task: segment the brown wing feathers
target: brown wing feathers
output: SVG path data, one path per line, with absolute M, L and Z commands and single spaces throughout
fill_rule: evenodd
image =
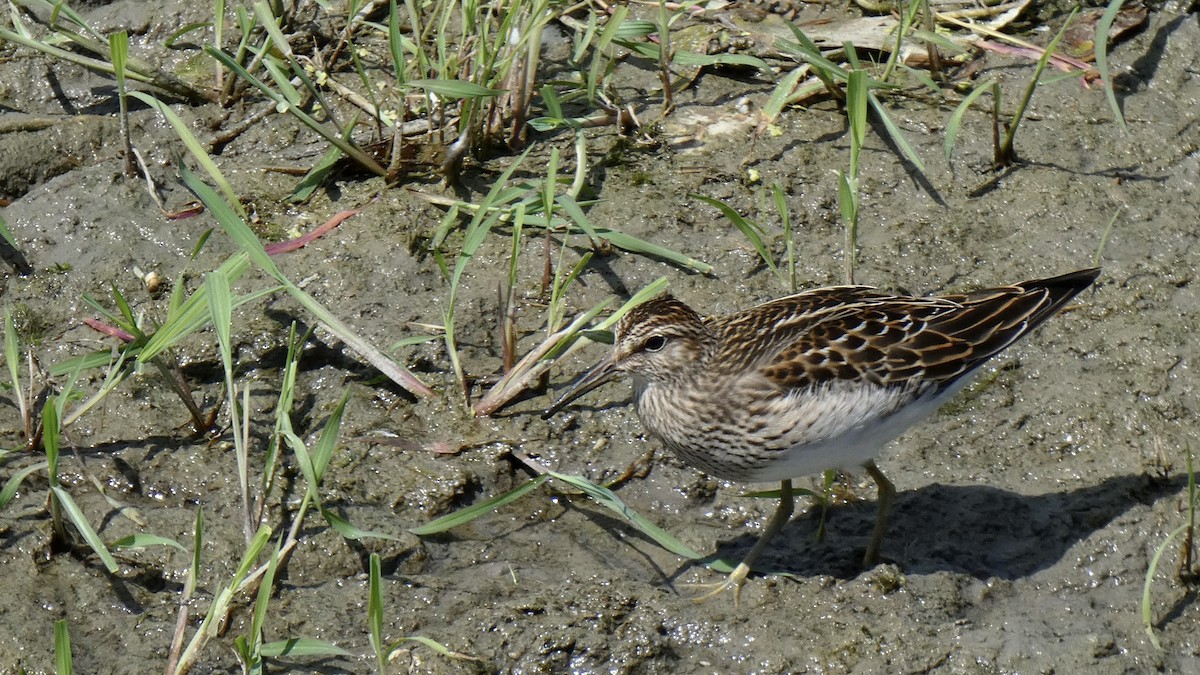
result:
M 1066 303 L 1095 280 L 1099 270 L 1084 270 L 1058 277 L 937 299 L 889 298 L 862 293 L 855 302 L 814 319 L 814 324 L 761 368 L 760 373 L 784 389 L 804 387 L 830 380 L 862 378 L 880 384 L 924 383 L 945 386 L 974 369 L 1055 314 Z

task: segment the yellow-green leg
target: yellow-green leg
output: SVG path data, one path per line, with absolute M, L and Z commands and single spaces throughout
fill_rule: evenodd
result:
M 735 606 L 739 603 L 740 590 L 749 574 L 754 563 L 767 546 L 770 541 L 789 520 L 794 510 L 794 502 L 791 480 L 783 480 L 781 484 L 780 503 L 755 544 L 749 552 L 724 581 L 714 584 L 703 584 L 712 590 L 696 598 L 695 602 L 702 602 L 732 587 L 734 592 Z
M 863 561 L 864 567 L 872 567 L 878 562 L 880 549 L 887 527 L 887 523 L 891 506 L 895 493 L 894 486 L 884 475 L 872 459 L 864 464 L 866 470 L 875 482 L 878 488 L 877 517 L 870 541 L 866 550 Z

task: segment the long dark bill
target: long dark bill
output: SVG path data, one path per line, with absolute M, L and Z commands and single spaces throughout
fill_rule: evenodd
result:
M 608 381 L 618 374 L 615 361 L 611 355 L 603 360 L 581 377 L 554 403 L 542 413 L 541 418 L 548 419 L 576 399 L 590 392 Z

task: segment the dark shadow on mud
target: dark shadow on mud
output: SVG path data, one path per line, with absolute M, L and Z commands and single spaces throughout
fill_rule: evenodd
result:
M 1143 474 L 1114 477 L 1101 483 L 1072 490 L 1029 496 L 988 486 L 951 486 L 935 484 L 898 493 L 882 552 L 883 562 L 896 563 L 904 574 L 958 573 L 982 579 L 999 578 L 1014 581 L 1055 565 L 1072 547 L 1136 505 L 1151 503 L 1186 487 L 1186 476 L 1160 479 Z M 827 515 L 827 531 L 824 541 L 815 540 L 819 517 L 815 509 L 795 517 L 780 533 L 755 566 L 756 574 L 828 575 L 846 581 L 862 574 L 861 560 L 876 514 L 873 501 L 833 507 Z M 735 565 L 758 539 L 758 528 L 748 529 L 720 545 L 718 551 L 708 559 L 684 562 L 672 573 L 644 561 L 668 586 L 693 567 L 721 558 Z M 608 530 L 656 545 L 626 522 L 581 504 L 580 512 Z M 671 532 L 671 522 L 657 523 Z
M 1114 85 L 1119 100 L 1124 108 L 1124 102 L 1130 95 L 1145 90 L 1157 74 L 1166 56 L 1166 49 L 1169 38 L 1187 21 L 1197 19 L 1191 15 L 1185 14 L 1173 18 L 1157 28 L 1151 41 L 1144 53 L 1135 60 L 1124 73 L 1114 74 Z
M 898 493 L 882 551 L 882 561 L 896 563 L 905 574 L 927 574 L 942 571 L 969 575 L 981 579 L 998 578 L 1015 581 L 1056 564 L 1070 548 L 1137 504 L 1148 504 L 1186 487 L 1186 476 L 1160 480 L 1141 474 L 1114 477 L 1096 485 L 1039 495 L 1024 495 L 988 486 L 951 486 L 935 484 Z M 762 572 L 785 572 L 801 575 L 829 575 L 842 579 L 856 578 L 863 570 L 859 563 L 877 513 L 869 502 L 831 508 L 827 521 L 828 530 L 824 542 L 816 542 L 816 512 L 793 519 L 755 567 Z M 757 532 L 748 532 L 721 546 L 717 556 L 736 561 L 756 542 Z

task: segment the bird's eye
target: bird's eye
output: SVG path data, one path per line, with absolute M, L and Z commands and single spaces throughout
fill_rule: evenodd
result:
M 644 345 L 644 349 L 649 352 L 659 352 L 666 344 L 668 339 L 664 336 L 656 335 L 647 339 Z

